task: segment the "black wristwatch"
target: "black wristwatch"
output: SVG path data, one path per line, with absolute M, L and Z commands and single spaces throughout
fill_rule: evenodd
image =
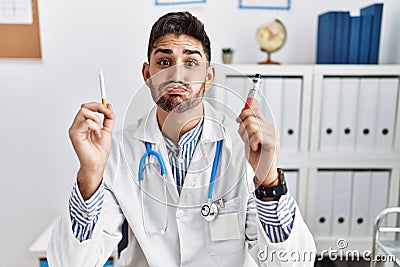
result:
M 282 169 L 278 168 L 279 179 L 279 183 L 277 186 L 267 187 L 263 187 L 259 185 L 256 182 L 255 186 L 256 186 L 255 194 L 258 199 L 269 198 L 274 198 L 275 200 L 279 200 L 281 196 L 287 193 L 287 188 L 286 181 L 284 175 L 284 173 Z

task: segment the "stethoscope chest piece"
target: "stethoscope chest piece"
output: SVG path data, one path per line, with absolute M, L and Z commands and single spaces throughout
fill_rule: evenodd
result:
M 208 221 L 213 221 L 216 217 L 218 214 L 218 208 L 217 204 L 212 202 L 207 202 L 209 203 L 204 203 L 201 208 L 201 213 L 204 219 Z

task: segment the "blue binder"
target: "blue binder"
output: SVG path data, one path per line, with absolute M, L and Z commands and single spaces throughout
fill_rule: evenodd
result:
M 371 30 L 371 39 L 369 57 L 368 63 L 371 64 L 378 64 L 379 52 L 380 41 L 381 27 L 382 18 L 383 4 L 381 3 L 377 3 L 379 4 L 374 4 L 361 9 L 360 12 L 362 17 L 369 16 L 373 17 L 372 21 Z
M 347 63 L 350 64 L 357 64 L 359 63 L 359 59 L 360 39 L 360 35 L 361 17 L 352 16 L 350 19 L 349 39 L 348 52 L 348 58 Z
M 348 37 L 350 16 L 349 12 L 337 12 L 336 19 L 335 49 L 334 56 L 334 63 L 339 64 L 343 64 L 347 63 L 347 55 L 348 45 L 349 35 Z
M 328 12 L 318 16 L 318 20 L 317 53 L 317 64 L 330 64 L 334 63 L 335 40 L 336 20 L 337 12 Z
M 361 29 L 360 44 L 359 59 L 359 63 L 362 64 L 370 64 L 370 52 L 371 36 L 373 17 L 371 16 L 361 16 Z

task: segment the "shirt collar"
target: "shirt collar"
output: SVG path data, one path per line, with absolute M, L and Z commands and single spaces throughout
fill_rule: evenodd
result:
M 150 111 L 141 118 L 135 126 L 129 126 L 125 131 L 128 136 L 126 137 L 129 138 L 138 139 L 145 142 L 154 143 L 158 143 L 164 138 L 159 128 L 157 120 L 156 111 L 156 105 L 154 105 Z M 205 142 L 214 142 L 225 138 L 226 130 L 224 125 L 226 118 L 223 114 L 215 110 L 207 101 L 203 100 L 204 109 L 204 113 L 202 129 L 200 139 Z M 199 126 L 201 127 L 200 123 L 195 127 Z
M 188 144 L 192 142 L 198 143 L 196 142 L 198 141 L 202 131 L 204 119 L 204 116 L 200 121 L 194 128 L 187 132 L 180 138 L 178 142 L 178 146 L 180 149 L 187 144 Z M 168 149 L 173 150 L 174 147 L 176 147 L 175 145 L 168 137 L 164 136 L 165 142 L 166 140 L 166 145 Z

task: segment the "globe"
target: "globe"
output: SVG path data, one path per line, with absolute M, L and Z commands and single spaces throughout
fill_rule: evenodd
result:
M 281 21 L 277 19 L 266 23 L 260 26 L 257 31 L 257 42 L 260 47 L 262 51 L 267 52 L 267 60 L 259 63 L 260 64 L 281 64 L 271 60 L 271 53 L 276 51 L 280 49 L 284 44 L 286 40 L 286 31 L 285 27 Z

